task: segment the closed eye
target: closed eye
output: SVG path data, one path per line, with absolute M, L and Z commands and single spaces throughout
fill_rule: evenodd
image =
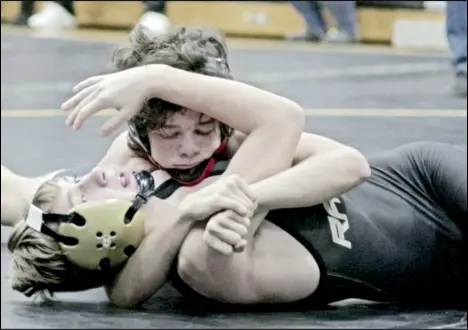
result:
M 205 136 L 209 135 L 214 132 L 215 129 L 213 128 L 214 129 L 206 130 L 196 130 L 195 133 L 199 135 Z
M 179 135 L 180 137 L 180 133 L 176 132 L 174 133 L 169 134 L 165 133 L 160 133 L 159 135 L 164 139 L 174 139 L 178 137 Z

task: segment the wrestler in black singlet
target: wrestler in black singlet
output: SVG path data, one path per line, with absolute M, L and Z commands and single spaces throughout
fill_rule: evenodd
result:
M 467 201 L 467 151 L 454 146 L 438 143 L 413 143 L 368 158 L 373 172 L 368 181 L 354 189 L 322 205 L 307 208 L 278 210 L 268 213 L 267 218 L 297 239 L 313 254 L 321 269 L 319 289 L 305 300 L 318 305 L 346 298 L 358 298 L 381 301 L 389 301 L 405 303 L 444 304 L 458 300 L 465 305 L 466 274 L 465 261 Z M 194 298 L 200 295 L 188 287 L 178 276 L 175 263 L 170 274 L 171 283 L 183 294 Z
M 381 301 L 439 303 L 462 300 L 465 305 L 466 276 L 465 259 L 466 252 L 467 198 L 467 150 L 441 143 L 413 143 L 368 158 L 373 173 L 365 183 L 325 204 L 306 208 L 270 211 L 266 218 L 293 236 L 307 248 L 316 259 L 321 269 L 321 277 L 319 289 L 304 301 L 319 305 L 346 298 L 358 298 Z M 177 266 L 175 261 L 169 277 L 175 288 L 185 295 L 195 298 L 200 296 L 183 282 L 177 274 Z M 165 199 L 183 185 L 171 179 L 156 188 L 154 196 Z M 218 160 L 210 175 L 221 175 L 226 168 L 228 161 Z M 75 174 L 81 175 L 90 172 L 82 170 Z

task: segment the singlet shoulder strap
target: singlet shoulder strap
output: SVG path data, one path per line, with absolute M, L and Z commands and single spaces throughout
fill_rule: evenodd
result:
M 170 197 L 173 193 L 183 186 L 182 184 L 171 178 L 162 183 L 152 194 L 152 196 L 162 199 L 166 199 Z M 208 177 L 213 176 L 222 175 L 226 169 L 229 164 L 228 160 L 217 161 Z

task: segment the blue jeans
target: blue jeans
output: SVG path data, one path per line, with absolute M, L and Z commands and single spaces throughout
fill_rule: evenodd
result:
M 466 75 L 467 69 L 467 1 L 447 1 L 446 6 L 446 26 L 447 38 L 453 59 L 453 67 L 457 73 L 464 72 Z
M 293 6 L 302 14 L 306 23 L 308 31 L 320 36 L 325 34 L 327 30 L 327 25 L 323 18 L 321 11 L 323 7 L 327 7 L 337 21 L 339 30 L 354 36 L 356 35 L 356 18 L 355 1 L 290 1 Z

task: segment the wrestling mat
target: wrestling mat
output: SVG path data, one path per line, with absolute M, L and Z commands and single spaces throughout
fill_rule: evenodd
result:
M 447 88 L 452 83 L 447 56 L 398 55 L 383 53 L 317 49 L 302 51 L 283 49 L 271 49 L 239 47 L 231 49 L 232 67 L 238 79 L 252 82 L 266 89 L 294 99 L 308 109 L 307 131 L 325 135 L 369 153 L 391 148 L 408 142 L 420 140 L 434 140 L 467 146 L 466 100 L 453 98 Z M 185 299 L 169 286 L 165 287 L 139 310 L 126 311 L 109 305 L 102 290 L 59 295 L 51 302 L 32 301 L 13 291 L 8 284 L 8 267 L 12 257 L 5 247 L 10 230 L 2 226 L 1 277 L 1 328 L 255 328 L 402 328 L 467 329 L 466 310 L 446 310 L 413 309 L 383 305 L 367 305 L 357 304 L 320 310 L 253 309 L 249 307 L 242 310 L 225 307 L 221 305 L 205 306 Z M 91 119 L 80 132 L 72 132 L 64 126 L 64 118 L 57 108 L 69 96 L 73 85 L 84 78 L 107 71 L 112 45 L 108 42 L 94 42 L 4 34 L 2 30 L 1 73 L 2 110 L 1 129 L 1 162 L 24 175 L 39 175 L 60 168 L 68 168 L 95 163 L 104 153 L 111 140 L 97 137 L 98 127 L 106 118 L 99 117 Z M 366 113 L 355 109 L 370 109 Z

